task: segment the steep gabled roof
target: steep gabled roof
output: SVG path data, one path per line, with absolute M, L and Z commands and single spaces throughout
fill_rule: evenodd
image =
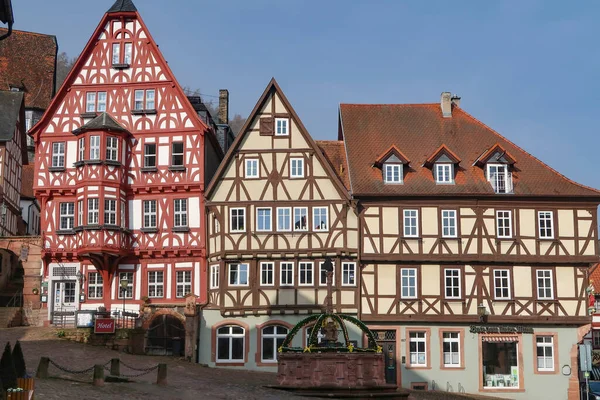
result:
M 600 191 L 573 182 L 499 134 L 457 106 L 452 106 L 452 117 L 443 118 L 439 103 L 427 104 L 340 104 L 340 137 L 345 141 L 353 196 L 497 196 L 484 174 L 484 168 L 473 163 L 493 148 L 505 150 L 504 156 L 518 161 L 513 169 L 514 194 L 502 196 L 538 196 L 600 199 Z M 392 146 L 397 146 L 412 161 L 411 168 L 407 173 L 403 185 L 385 185 L 379 170 L 372 167 L 374 160 Z M 461 166 L 456 170 L 455 185 L 436 185 L 430 169 L 424 166 L 425 162 L 443 144 L 461 159 Z
M 485 164 L 490 161 L 493 162 L 500 162 L 510 164 L 516 163 L 516 159 L 498 143 L 496 143 L 491 147 L 484 152 L 475 162 L 475 164 L 481 166 Z
M 116 1 L 107 12 L 108 13 L 125 12 L 136 12 L 137 10 L 132 0 L 116 0 Z
M 349 194 L 338 176 L 334 171 L 321 150 L 317 145 L 308 132 L 292 106 L 274 78 L 272 78 L 268 84 L 242 128 L 239 132 L 213 177 L 206 190 L 206 198 L 210 198 L 214 189 L 243 141 L 248 133 L 248 128 L 259 114 L 262 107 L 272 94 L 277 93 L 284 106 L 289 112 L 291 116 L 298 126 L 299 131 L 311 148 L 315 151 L 315 155 L 331 178 L 339 193 L 342 198 L 349 199 Z
M 54 95 L 56 62 L 58 47 L 55 36 L 17 30 L 13 30 L 12 35 L 0 42 L 0 90 L 9 90 L 14 87 L 24 90 L 25 96 L 25 107 L 32 108 L 47 109 Z M 0 28 L 0 37 L 8 31 L 4 28 Z
M 461 159 L 444 144 L 442 144 L 439 148 L 435 150 L 433 154 L 425 160 L 424 166 L 429 168 L 441 157 L 445 155 L 452 163 L 456 164 L 460 163 Z
M 329 163 L 332 169 L 336 174 L 344 185 L 347 190 L 350 190 L 350 186 L 346 154 L 343 141 L 323 141 L 317 140 L 316 143 L 322 151 Z
M 14 136 L 17 122 L 23 106 L 23 93 L 6 91 L 0 91 L 0 142 L 3 142 L 12 140 Z M 24 121 L 21 121 L 24 125 Z
M 116 121 L 106 112 L 102 112 L 102 113 L 88 122 L 82 126 L 74 130 L 72 134 L 78 135 L 87 131 L 100 130 L 110 131 L 117 132 L 127 132 L 129 131 Z

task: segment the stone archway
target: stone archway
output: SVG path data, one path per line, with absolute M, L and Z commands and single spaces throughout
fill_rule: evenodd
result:
M 179 314 L 169 310 L 158 310 L 148 322 L 146 328 L 146 354 L 151 355 L 156 355 L 183 356 L 185 351 L 185 319 Z

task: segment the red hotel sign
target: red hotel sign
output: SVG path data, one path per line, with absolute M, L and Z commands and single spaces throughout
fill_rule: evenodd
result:
M 115 333 L 115 319 L 111 318 L 98 318 L 95 320 L 94 327 L 94 333 Z

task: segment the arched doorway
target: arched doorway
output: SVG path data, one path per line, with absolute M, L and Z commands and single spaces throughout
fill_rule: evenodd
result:
M 147 331 L 146 352 L 149 355 L 164 355 L 183 356 L 185 349 L 185 329 L 181 320 L 174 316 L 169 314 L 162 314 L 153 318 Z

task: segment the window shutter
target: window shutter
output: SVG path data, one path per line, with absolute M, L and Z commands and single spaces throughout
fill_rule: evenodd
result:
M 273 136 L 274 134 L 274 119 L 275 118 L 271 117 L 260 118 L 260 135 L 269 136 Z

